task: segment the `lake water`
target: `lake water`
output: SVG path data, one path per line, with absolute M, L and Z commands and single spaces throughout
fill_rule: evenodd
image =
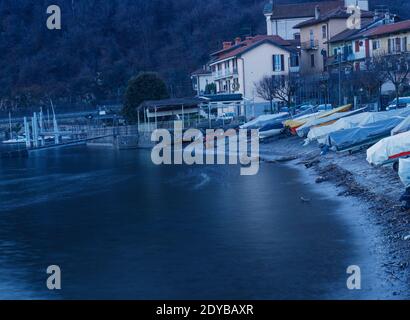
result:
M 359 227 L 345 220 L 341 204 L 314 190 L 315 185 L 304 182 L 299 172 L 285 166 L 262 164 L 258 175 L 247 177 L 239 175 L 239 168 L 235 166 L 156 166 L 151 163 L 149 152 L 140 150 L 118 151 L 81 147 L 40 151 L 26 159 L 0 159 L 0 298 L 88 299 L 92 298 L 169 299 L 285 299 L 374 298 L 380 294 L 373 269 L 376 259 L 366 245 L 366 240 Z M 352 264 L 361 264 L 364 290 L 354 292 L 346 289 L 346 267 Z M 59 265 L 62 271 L 62 291 L 49 291 L 46 287 L 46 268 L 50 265 Z M 309 203 L 300 202 L 300 197 L 312 199 Z

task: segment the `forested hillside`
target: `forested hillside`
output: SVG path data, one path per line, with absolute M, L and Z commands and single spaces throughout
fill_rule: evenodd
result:
M 218 48 L 221 41 L 235 37 L 265 32 L 265 24 L 262 10 L 265 0 L 79 0 L 3 0 L 0 3 L 0 96 L 4 105 L 11 103 L 24 107 L 46 96 L 51 96 L 60 101 L 73 102 L 110 99 L 121 97 L 125 84 L 130 77 L 141 71 L 158 71 L 166 81 L 171 95 L 178 96 L 191 94 L 189 73 L 207 61 L 209 52 Z M 58 4 L 62 10 L 62 30 L 49 31 L 46 27 L 46 7 L 52 4 Z M 410 12 L 410 0 L 370 0 L 374 4 L 388 4 L 392 10 L 402 14 Z

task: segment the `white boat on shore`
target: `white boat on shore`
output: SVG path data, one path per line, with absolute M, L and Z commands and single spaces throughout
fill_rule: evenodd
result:
M 264 131 L 259 132 L 259 137 L 260 139 L 264 139 L 280 135 L 283 131 L 283 127 L 282 129 L 275 129 Z
M 18 138 L 14 138 L 2 141 L 2 143 L 7 145 L 20 144 L 24 144 L 26 141 L 25 137 L 21 136 L 16 137 Z

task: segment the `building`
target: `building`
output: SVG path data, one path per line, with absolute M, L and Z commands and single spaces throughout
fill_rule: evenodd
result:
M 326 71 L 326 61 L 329 55 L 330 47 L 329 40 L 338 34 L 346 30 L 347 26 L 347 22 L 351 14 L 346 7 L 339 7 L 324 14 L 321 12 L 320 7 L 316 7 L 315 12 L 315 17 L 313 18 L 298 24 L 294 27 L 296 30 L 300 30 L 301 50 L 301 75 L 313 75 L 322 73 Z M 361 23 L 364 24 L 374 19 L 374 13 L 367 11 L 361 11 Z
M 200 96 L 205 94 L 206 92 L 207 86 L 212 83 L 213 83 L 213 79 L 211 70 L 210 70 L 209 66 L 206 65 L 201 68 L 195 71 L 191 74 L 191 77 L 193 89 L 196 93 L 196 96 Z
M 216 85 L 216 90 L 218 94 L 242 94 L 244 99 L 262 103 L 264 100 L 258 97 L 256 91 L 256 83 L 266 76 L 276 76 L 287 75 L 291 72 L 299 72 L 299 53 L 296 41 L 287 41 L 277 36 L 258 35 L 254 37 L 248 37 L 244 40 L 238 38 L 233 42 L 224 42 L 221 50 L 211 54 L 211 60 L 209 64 L 212 71 L 213 80 Z
M 301 31 L 294 27 L 311 19 L 315 18 L 315 11 L 317 7 L 323 15 L 340 7 L 346 7 L 352 5 L 358 6 L 363 10 L 369 10 L 369 5 L 367 0 L 335 0 L 311 2 L 300 4 L 302 3 L 286 4 L 277 4 L 272 0 L 265 5 L 263 13 L 266 19 L 267 29 L 267 35 L 277 35 L 287 40 L 298 39 Z
M 395 17 L 388 14 L 385 16 L 362 25 L 362 29 L 356 30 L 351 30 L 347 29 L 331 38 L 328 42 L 330 46 L 329 55 L 327 63 L 328 67 L 341 63 L 351 65 L 354 70 L 361 70 L 365 68 L 365 61 L 370 58 L 376 55 L 390 53 L 397 51 L 401 52 L 408 50 L 407 42 L 409 22 L 405 21 L 399 23 L 395 23 Z M 389 42 L 390 38 L 394 39 Z M 400 35 L 402 33 L 405 35 Z

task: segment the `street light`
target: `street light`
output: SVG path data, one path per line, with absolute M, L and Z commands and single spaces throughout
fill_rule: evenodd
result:
M 339 69 L 339 84 L 338 82 L 339 105 L 340 106 L 342 105 L 342 101 L 341 86 L 341 73 L 342 55 L 342 51 L 339 47 L 338 51 Z

